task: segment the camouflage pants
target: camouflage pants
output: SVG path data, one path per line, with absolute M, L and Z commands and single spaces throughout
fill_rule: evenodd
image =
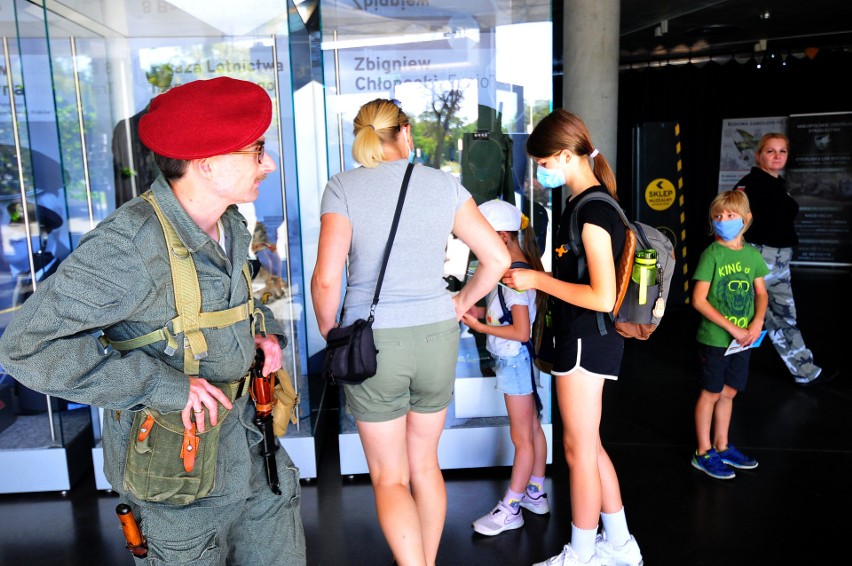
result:
M 792 255 L 792 248 L 776 248 L 768 246 L 755 245 L 762 255 L 770 272 L 765 278 L 769 301 L 765 319 L 765 328 L 775 348 L 790 372 L 798 382 L 806 382 L 816 378 L 822 369 L 813 363 L 813 354 L 806 346 L 796 320 L 796 309 L 791 284 L 790 262 Z

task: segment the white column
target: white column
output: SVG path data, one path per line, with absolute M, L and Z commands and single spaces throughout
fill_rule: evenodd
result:
M 564 0 L 563 59 L 563 108 L 580 116 L 589 128 L 593 141 L 612 167 L 616 168 L 620 15 L 620 0 Z

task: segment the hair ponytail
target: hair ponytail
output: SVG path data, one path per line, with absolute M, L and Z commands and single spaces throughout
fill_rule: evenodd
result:
M 364 167 L 371 168 L 384 161 L 383 143 L 393 143 L 399 134 L 401 127 L 410 124 L 407 116 L 392 100 L 382 99 L 376 99 L 362 106 L 353 122 L 355 138 L 353 142 L 352 151 L 353 158 Z

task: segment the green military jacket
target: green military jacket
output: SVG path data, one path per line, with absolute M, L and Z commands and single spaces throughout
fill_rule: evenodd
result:
M 164 342 L 157 342 L 128 352 L 104 351 L 96 337 L 100 330 L 112 341 L 128 340 L 160 328 L 177 315 L 170 266 L 163 231 L 151 204 L 137 197 L 115 211 L 82 237 L 77 248 L 24 304 L 0 339 L 0 363 L 17 381 L 39 392 L 106 409 L 103 429 L 104 471 L 113 488 L 122 492 L 125 455 L 133 413 L 147 406 L 163 413 L 183 410 L 189 394 L 188 378 L 183 373 L 183 351 L 167 356 Z M 245 303 L 249 292 L 242 272 L 251 240 L 244 217 L 231 205 L 222 217 L 228 254 L 191 220 L 161 176 L 150 187 L 162 210 L 193 257 L 198 275 L 204 312 L 222 310 Z M 252 422 L 254 407 L 247 395 L 235 402 L 235 409 L 223 422 L 214 493 L 197 503 L 216 505 L 248 494 L 249 459 L 255 456 L 248 449 L 261 440 L 260 433 Z M 208 345 L 208 356 L 201 361 L 199 376 L 211 382 L 234 382 L 248 372 L 256 352 L 250 319 L 222 329 L 202 329 Z M 283 336 L 283 329 L 266 306 L 255 303 L 264 313 L 267 333 Z

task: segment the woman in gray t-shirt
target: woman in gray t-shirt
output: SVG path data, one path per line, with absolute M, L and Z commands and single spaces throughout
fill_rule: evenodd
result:
M 369 467 L 380 525 L 398 564 L 434 564 L 446 514 L 446 493 L 438 459 L 438 444 L 452 396 L 458 350 L 460 317 L 495 285 L 510 264 L 507 249 L 479 211 L 473 199 L 452 175 L 432 168 L 414 166 L 387 268 L 373 325 L 378 357 L 377 375 L 357 385 L 343 385 L 348 411 L 354 416 Z M 404 174 L 413 149 L 409 119 L 395 100 L 378 99 L 361 106 L 354 123 L 353 157 L 363 166 L 331 177 L 322 196 L 321 225 L 317 260 L 310 287 L 319 329 L 323 336 L 336 325 L 344 270 L 348 262 L 347 283 L 341 324 L 347 325 L 359 318 L 367 319 Z M 443 273 L 447 242 L 452 233 L 468 245 L 479 260 L 479 268 L 466 286 L 454 297 L 447 291 Z

